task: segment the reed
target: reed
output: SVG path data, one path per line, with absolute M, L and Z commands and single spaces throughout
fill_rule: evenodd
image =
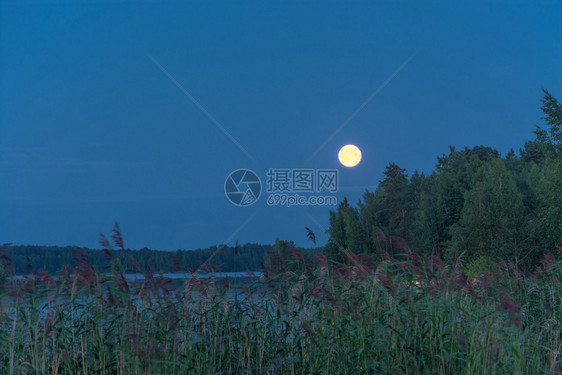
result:
M 112 270 L 96 270 L 85 255 L 77 251 L 75 267 L 56 278 L 44 272 L 35 273 L 21 280 L 7 279 L 1 287 L 0 308 L 0 373 L 5 374 L 227 374 L 260 373 L 283 374 L 383 373 L 388 374 L 440 373 L 447 374 L 555 374 L 560 372 L 562 288 L 562 263 L 548 252 L 533 274 L 525 275 L 510 262 L 498 260 L 491 269 L 471 279 L 464 277 L 459 265 L 444 265 L 437 256 L 420 257 L 407 251 L 401 255 L 385 255 L 385 261 L 377 263 L 368 257 L 346 251 L 347 264 L 331 264 L 318 253 L 312 262 L 292 248 L 290 259 L 277 262 L 301 262 L 302 268 L 279 265 L 279 270 L 301 270 L 269 273 L 264 281 L 250 274 L 235 288 L 231 280 L 199 279 L 195 273 L 191 279 L 176 282 L 156 274 L 150 268 L 144 271 L 144 281 L 133 283 L 124 278 L 116 258 Z M 115 233 L 114 240 L 122 247 L 122 239 Z

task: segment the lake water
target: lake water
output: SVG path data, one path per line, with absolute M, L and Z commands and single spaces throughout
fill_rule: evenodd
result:
M 249 278 L 261 277 L 263 275 L 262 272 L 253 272 L 250 274 L 246 272 L 218 272 L 214 273 L 196 274 L 197 278 L 203 279 L 212 278 L 238 278 L 242 277 Z M 164 277 L 172 279 L 190 279 L 194 277 L 190 274 L 166 273 L 164 274 L 160 274 Z M 129 280 L 143 280 L 145 275 L 141 274 L 126 274 L 126 278 Z
M 217 272 L 213 273 L 199 273 L 195 276 L 200 279 L 219 278 L 258 278 L 263 276 L 262 272 Z M 191 279 L 195 277 L 191 274 L 177 273 L 165 273 L 163 274 L 154 274 L 154 277 L 158 277 L 160 276 L 171 279 L 177 280 L 186 279 Z M 144 274 L 125 274 L 126 280 L 144 280 L 145 276 Z M 11 279 L 22 280 L 30 276 L 22 275 L 8 277 L 7 279 Z M 54 279 L 60 278 L 62 276 L 53 276 Z M 108 274 L 104 276 L 112 277 L 113 275 Z
M 233 300 L 236 298 L 239 300 L 244 300 L 249 297 L 246 293 L 250 292 L 250 295 L 255 296 L 255 287 L 257 285 L 261 285 L 259 278 L 264 274 L 261 272 L 217 272 L 213 273 L 200 273 L 195 275 L 199 279 L 223 279 L 227 278 L 232 279 L 229 283 L 229 289 L 225 296 L 227 300 Z M 163 274 L 154 274 L 154 278 L 163 277 L 173 280 L 177 285 L 183 280 L 196 278 L 192 274 L 169 273 Z M 9 296 L 0 294 L 0 306 L 4 306 L 4 313 L 10 316 L 15 312 L 15 308 L 10 305 L 14 302 L 14 298 Z M 136 280 L 141 282 L 145 279 L 145 275 L 141 274 L 125 274 L 127 281 L 134 285 Z M 45 311 L 47 298 L 40 296 L 37 302 L 39 306 L 42 306 L 40 314 L 42 317 Z M 28 277 L 33 278 L 25 275 L 15 275 L 6 279 L 19 280 L 24 280 Z M 131 298 L 138 303 L 143 303 L 137 295 Z M 84 302 L 90 297 L 82 296 L 78 298 Z M 255 286 L 250 289 L 253 291 L 248 291 L 245 287 L 252 285 Z M 53 276 L 54 280 L 63 276 Z M 193 296 L 197 296 L 198 292 L 193 292 Z M 113 275 L 104 275 L 108 277 L 113 277 Z

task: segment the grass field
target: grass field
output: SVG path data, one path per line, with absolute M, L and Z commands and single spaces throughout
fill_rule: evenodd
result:
M 524 374 L 559 373 L 561 339 L 562 265 L 547 253 L 540 267 L 531 275 L 523 275 L 512 263 L 499 261 L 490 272 L 470 280 L 462 275 L 460 267 L 444 266 L 437 257 L 420 258 L 412 254 L 386 256 L 384 262 L 376 264 L 366 257 L 347 252 L 348 265 L 328 265 L 323 257 L 316 255 L 314 261 L 302 261 L 299 255 L 294 257 L 301 271 L 266 276 L 259 282 L 249 274 L 247 284 L 233 293 L 227 279 L 190 279 L 177 282 L 147 272 L 143 283 L 131 284 L 117 271 L 110 277 L 93 269 L 85 257 L 79 257 L 76 268 L 59 279 L 41 272 L 23 280 L 4 281 L 0 310 L 0 374 L 7 374 L 314 374 L 359 373 L 404 374 L 429 373 L 456 374 Z

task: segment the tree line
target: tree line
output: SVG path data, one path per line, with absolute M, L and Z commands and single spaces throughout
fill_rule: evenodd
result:
M 324 248 L 325 256 L 334 261 L 345 262 L 344 248 L 360 253 L 371 254 L 380 259 L 384 252 L 402 253 L 408 249 L 421 254 L 436 253 L 448 261 L 461 260 L 465 265 L 484 264 L 499 257 L 512 260 L 520 269 L 530 269 L 538 263 L 544 251 L 557 252 L 562 244 L 562 105 L 548 91 L 543 89 L 542 109 L 545 126 L 536 126 L 533 139 L 526 142 L 517 155 L 513 149 L 503 157 L 494 148 L 479 146 L 458 150 L 451 145 L 449 152 L 438 157 L 434 171 L 427 175 L 416 171 L 410 176 L 394 162 L 386 167 L 383 178 L 375 191 L 366 191 L 355 207 L 344 198 L 335 211 L 330 211 L 329 243 Z
M 150 269 L 157 273 L 165 273 L 201 271 L 208 272 L 232 272 L 261 271 L 265 257 L 273 246 L 254 243 L 247 243 L 243 245 L 229 246 L 223 245 L 194 250 L 179 250 L 172 252 L 168 252 L 143 248 L 139 250 L 123 249 L 106 249 L 100 250 L 68 246 L 64 247 L 54 246 L 31 246 L 27 245 L 7 246 L 0 250 L 0 267 L 4 267 L 4 274 L 27 274 L 46 271 L 52 274 L 59 273 L 64 265 L 72 269 L 85 255 L 88 259 L 90 264 L 99 271 L 112 268 L 113 262 L 117 262 L 121 270 L 127 273 L 143 273 Z

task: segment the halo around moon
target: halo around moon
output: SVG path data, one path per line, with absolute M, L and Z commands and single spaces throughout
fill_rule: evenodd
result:
M 341 164 L 347 167 L 354 167 L 360 162 L 361 158 L 361 151 L 357 146 L 349 144 L 342 147 L 338 154 L 338 158 Z

